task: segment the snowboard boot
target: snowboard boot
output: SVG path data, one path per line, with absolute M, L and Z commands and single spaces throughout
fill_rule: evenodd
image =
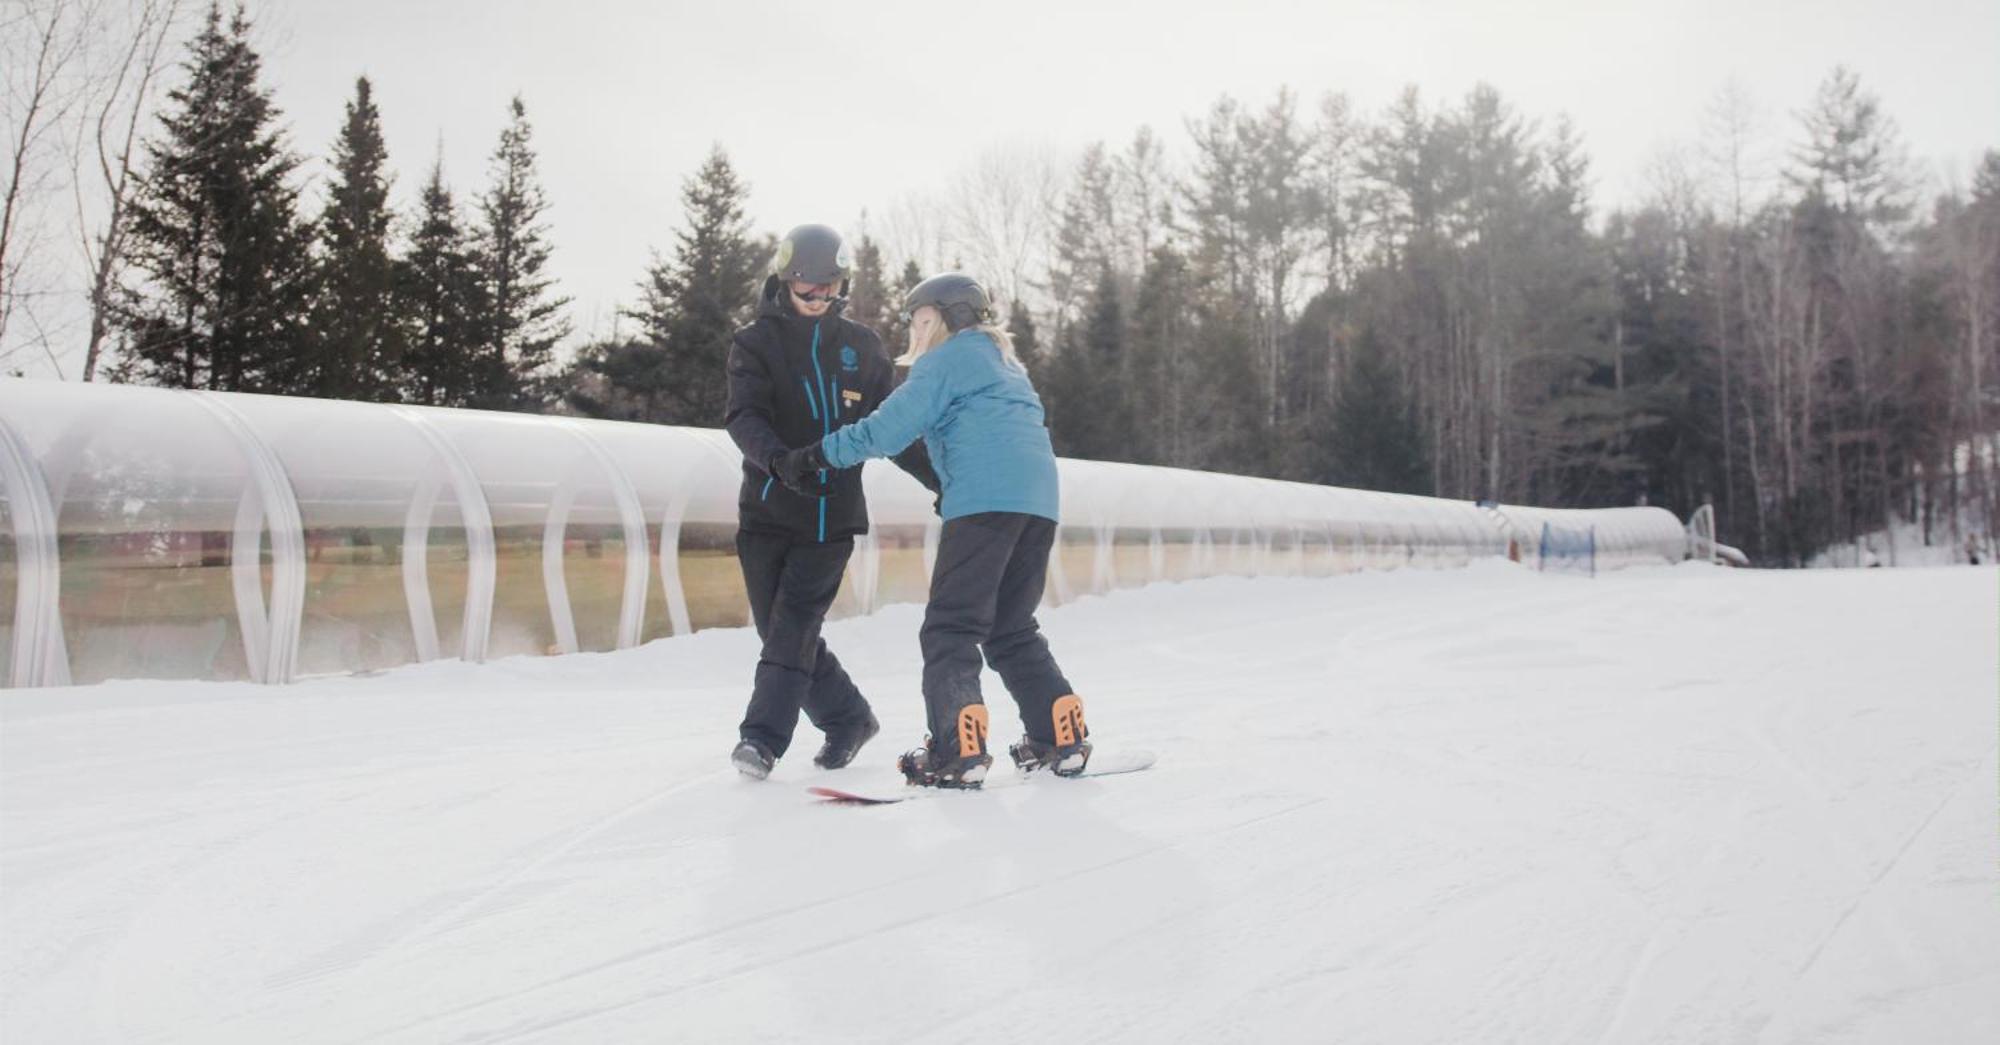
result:
M 1055 775 L 1069 777 L 1080 775 L 1087 766 L 1092 747 L 1087 738 L 1081 699 L 1073 694 L 1057 698 L 1052 711 L 1054 743 L 1024 737 L 1008 749 L 1018 769 L 1026 773 L 1048 767 Z
M 897 766 L 904 774 L 907 782 L 913 785 L 946 788 L 978 788 L 983 781 L 993 761 L 986 751 L 988 716 L 984 704 L 973 704 L 960 709 L 956 736 L 941 744 L 932 736 L 925 744 L 902 755 Z
M 732 763 L 738 771 L 746 777 L 758 780 L 766 779 L 774 766 L 776 759 L 765 746 L 755 740 L 743 739 L 734 749 L 731 756 Z
M 880 732 L 879 722 L 870 709 L 864 708 L 862 721 L 852 726 L 828 731 L 824 744 L 814 758 L 815 765 L 828 770 L 842 768 L 850 764 L 862 746 Z

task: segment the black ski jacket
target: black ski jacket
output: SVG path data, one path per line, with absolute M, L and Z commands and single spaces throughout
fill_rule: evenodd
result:
M 734 333 L 727 360 L 728 400 L 723 424 L 743 454 L 743 480 L 739 494 L 739 526 L 744 531 L 788 536 L 796 540 L 826 542 L 868 532 L 868 516 L 859 467 L 828 472 L 833 489 L 826 497 L 803 497 L 776 481 L 769 469 L 774 458 L 790 449 L 817 443 L 827 434 L 873 412 L 896 384 L 894 368 L 875 331 L 841 316 L 844 301 L 836 301 L 823 317 L 804 317 L 793 311 L 776 276 L 766 280 L 756 319 Z M 892 460 L 932 491 L 940 489 L 923 444 L 918 442 Z

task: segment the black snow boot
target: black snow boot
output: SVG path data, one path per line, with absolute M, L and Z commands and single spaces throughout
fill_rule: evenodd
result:
M 1059 749 L 1052 744 L 1024 737 L 1009 748 L 1009 753 L 1018 769 L 1026 773 L 1048 768 L 1058 776 L 1078 776 L 1085 770 L 1091 751 L 1091 743 L 1086 740 L 1067 750 Z
M 1083 719 L 1082 702 L 1078 696 L 1071 694 L 1058 698 L 1054 703 L 1052 713 L 1055 741 L 1051 743 L 1026 737 L 1010 747 L 1009 752 L 1018 769 L 1026 773 L 1048 767 L 1055 775 L 1067 777 L 1081 775 L 1086 768 L 1092 748 Z
M 861 747 L 880 732 L 879 722 L 870 709 L 864 708 L 862 721 L 852 726 L 828 731 L 823 747 L 814 757 L 814 764 L 825 769 L 840 769 L 851 763 Z
M 731 760 L 736 769 L 745 776 L 757 780 L 766 779 L 774 766 L 776 759 L 763 745 L 754 740 L 744 739 L 733 750 Z
M 907 782 L 914 785 L 947 788 L 976 788 L 981 785 L 992 763 L 991 756 L 986 753 L 987 713 L 983 704 L 972 704 L 960 709 L 957 736 L 939 744 L 935 738 L 927 738 L 926 744 L 899 756 L 898 767 L 904 774 Z

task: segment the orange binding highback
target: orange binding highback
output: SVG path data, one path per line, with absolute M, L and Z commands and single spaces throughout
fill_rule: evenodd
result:
M 983 704 L 973 704 L 960 709 L 958 721 L 958 737 L 960 757 L 983 755 L 986 750 L 986 740 L 988 732 L 988 710 Z
M 1073 694 L 1058 697 L 1052 708 L 1055 744 L 1059 747 L 1071 747 L 1087 735 L 1081 698 Z

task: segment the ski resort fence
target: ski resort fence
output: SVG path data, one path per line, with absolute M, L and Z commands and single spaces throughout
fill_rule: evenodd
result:
M 62 685 L 122 677 L 244 679 L 271 683 L 439 659 L 612 650 L 708 627 L 745 625 L 750 612 L 733 551 L 741 457 L 723 431 L 516 414 L 0 378 L 0 679 L 12 686 Z M 1045 598 L 1053 604 L 1118 588 L 1217 576 L 1323 576 L 1364 569 L 1447 568 L 1533 546 L 1544 525 L 1592 530 L 1597 568 L 1681 560 L 1687 546 L 1681 521 L 1662 509 L 1551 510 L 1426 498 L 1145 466 L 1061 460 L 1063 519 Z M 877 461 L 864 471 L 872 532 L 857 543 L 833 617 L 924 600 L 939 531 L 930 494 L 896 468 Z

